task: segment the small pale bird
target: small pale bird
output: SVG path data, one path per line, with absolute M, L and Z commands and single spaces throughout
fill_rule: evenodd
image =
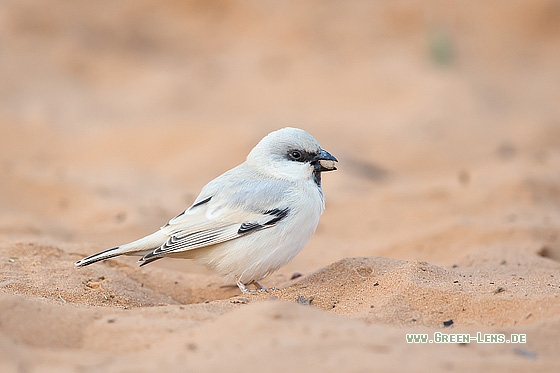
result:
M 258 281 L 280 268 L 296 256 L 314 232 L 325 207 L 325 200 L 321 186 L 321 172 L 336 170 L 337 159 L 322 148 L 312 136 L 303 130 L 288 127 L 273 132 L 264 137 L 251 151 L 244 162 L 214 179 L 204 186 L 193 204 L 154 233 L 134 241 L 87 257 L 76 262 L 75 266 L 80 267 L 121 255 L 140 255 L 140 266 L 165 257 L 193 259 L 229 279 L 234 279 L 243 293 L 251 291 L 247 286 L 253 284 L 260 290 L 267 290 Z

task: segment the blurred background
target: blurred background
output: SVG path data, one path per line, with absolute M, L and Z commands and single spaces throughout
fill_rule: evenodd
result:
M 69 245 L 88 245 L 81 252 L 90 253 L 149 234 L 192 203 L 203 184 L 242 161 L 250 149 L 268 132 L 287 125 L 305 129 L 340 160 L 339 171 L 323 176 L 327 208 L 316 235 L 290 269 L 315 269 L 347 256 L 380 255 L 452 264 L 460 252 L 487 243 L 490 236 L 509 231 L 512 225 L 558 227 L 560 200 L 560 2 L 556 0 L 514 1 L 256 1 L 124 1 L 2 0 L 0 10 L 0 239 L 53 241 Z M 542 240 L 558 240 L 547 233 Z

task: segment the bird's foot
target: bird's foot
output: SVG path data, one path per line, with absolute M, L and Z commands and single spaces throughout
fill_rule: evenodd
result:
M 252 293 L 254 294 L 264 292 L 268 292 L 269 289 L 268 289 L 257 281 L 256 280 L 252 281 L 247 284 L 243 284 L 238 278 L 236 282 L 236 283 L 240 290 L 241 290 L 243 294 Z M 246 286 L 251 284 L 253 284 L 258 288 L 256 289 L 250 289 Z M 276 291 L 276 288 L 271 289 Z

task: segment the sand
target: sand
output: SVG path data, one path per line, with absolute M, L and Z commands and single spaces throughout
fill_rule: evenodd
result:
M 560 9 L 556 1 L 451 3 L 442 1 L 349 3 L 300 2 L 69 2 L 6 1 L 0 16 L 0 372 L 307 371 L 557 371 L 560 365 L 560 73 Z M 339 159 L 339 169 L 322 177 L 328 205 L 314 236 L 293 261 L 263 281 L 269 293 L 244 294 L 204 268 L 185 260 L 162 260 L 138 269 L 134 258 L 117 258 L 76 270 L 73 261 L 152 232 L 189 205 L 206 182 L 240 162 L 263 135 L 286 124 L 306 129 Z M 406 334 L 421 333 L 434 340 L 435 334 L 526 335 L 526 343 L 407 343 Z

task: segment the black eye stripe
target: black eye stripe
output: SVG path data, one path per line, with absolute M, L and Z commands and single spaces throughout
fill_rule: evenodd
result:
M 287 152 L 287 158 L 290 160 L 303 163 L 312 161 L 316 155 L 317 154 L 309 153 L 309 152 L 297 149 L 292 149 Z

